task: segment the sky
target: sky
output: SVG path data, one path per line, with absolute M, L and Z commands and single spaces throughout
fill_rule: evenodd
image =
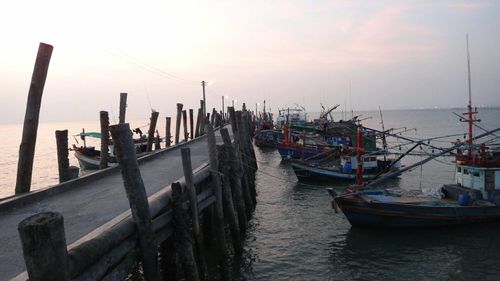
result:
M 40 122 L 98 120 L 100 110 L 108 110 L 112 118 L 117 118 L 120 92 L 128 92 L 127 116 L 131 118 L 148 117 L 152 108 L 164 116 L 174 116 L 177 101 L 189 108 L 197 108 L 202 95 L 201 80 L 208 81 L 206 96 L 208 112 L 213 106 L 220 110 L 223 97 L 227 105 L 234 101 L 239 108 L 244 101 L 248 108 L 262 110 L 263 101 L 273 110 L 299 103 L 311 112 L 320 110 L 322 104 L 330 107 L 340 103 L 340 110 L 399 109 L 462 106 L 467 104 L 468 89 L 467 85 L 466 32 L 469 36 L 471 63 L 473 104 L 479 106 L 500 106 L 500 1 L 423 0 L 407 1 L 350 1 L 342 0 L 290 1 L 236 0 L 204 1 L 60 1 L 0 1 L 0 23 L 2 27 L 0 51 L 0 123 L 21 123 L 24 118 L 28 90 L 39 43 L 44 42 L 54 46 L 41 106 Z

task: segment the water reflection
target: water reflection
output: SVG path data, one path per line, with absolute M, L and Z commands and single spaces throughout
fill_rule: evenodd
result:
M 330 271 L 333 275 L 329 276 L 329 280 L 498 280 L 499 269 L 498 264 L 500 243 L 497 242 L 496 235 L 500 229 L 500 224 L 436 229 L 410 230 L 359 228 L 350 228 L 346 235 L 335 235 L 329 245 L 331 266 Z

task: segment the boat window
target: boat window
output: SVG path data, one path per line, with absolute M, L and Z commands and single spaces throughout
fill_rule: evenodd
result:
M 480 175 L 479 171 L 473 171 L 472 173 L 474 177 L 479 177 Z
M 461 173 L 461 167 L 457 167 L 457 172 L 460 173 Z
M 465 175 L 468 175 L 469 173 L 468 169 L 464 169 L 463 172 Z

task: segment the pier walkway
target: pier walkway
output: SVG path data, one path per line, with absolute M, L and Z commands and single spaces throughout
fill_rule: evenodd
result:
M 64 221 L 67 243 L 69 245 L 88 233 L 129 209 L 129 205 L 126 195 L 119 167 L 114 167 L 53 187 L 53 191 L 46 190 L 26 197 L 21 204 L 19 199 L 4 200 L 0 202 L 0 280 L 9 280 L 26 270 L 23 257 L 21 244 L 17 229 L 18 222 L 36 213 L 47 211 L 60 212 L 64 217 Z M 139 161 L 141 173 L 148 196 L 169 185 L 183 176 L 180 147 L 190 147 L 193 169 L 208 161 L 207 137 L 203 136 L 183 144 L 156 152 Z M 216 139 L 218 144 L 222 143 L 219 131 L 216 131 Z M 29 196 L 36 196 L 36 200 L 29 200 Z

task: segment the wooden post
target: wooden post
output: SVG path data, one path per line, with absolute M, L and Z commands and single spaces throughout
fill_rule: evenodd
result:
M 183 104 L 179 103 L 177 103 L 177 108 L 176 125 L 175 143 L 176 146 L 179 142 L 180 127 L 181 123 L 181 116 L 182 112 Z
M 194 122 L 193 109 L 189 109 L 189 114 L 190 130 L 190 138 L 193 139 L 194 139 L 194 133 L 195 135 L 194 128 Z
M 216 114 L 217 112 L 215 108 L 213 108 L 212 114 L 211 116 L 210 123 L 213 127 L 215 124 L 215 120 Z
M 127 104 L 127 93 L 120 93 L 120 100 L 119 117 L 119 123 L 121 124 L 125 123 L 126 110 Z
M 205 106 L 205 104 L 203 100 L 200 100 L 200 108 L 202 109 L 201 114 L 202 118 L 200 120 L 200 133 L 199 131 L 200 136 L 205 134 L 205 127 L 204 129 L 206 115 Z
M 251 198 L 252 206 L 251 204 L 252 209 L 256 206 L 256 191 L 254 183 L 252 176 L 254 174 L 253 165 L 251 158 L 251 154 L 249 146 L 249 135 L 246 129 L 245 123 L 243 119 L 243 115 L 242 111 L 236 111 L 236 120 L 237 124 L 240 143 L 240 148 L 242 168 L 246 171 L 243 174 L 244 177 L 246 177 L 247 184 L 246 186 L 248 194 Z
M 203 255 L 205 254 L 205 249 L 201 231 L 200 228 L 198 205 L 196 191 L 193 180 L 193 174 L 190 153 L 190 148 L 182 148 L 181 150 L 182 162 L 186 187 L 188 194 L 190 205 L 191 213 L 193 224 L 194 235 L 196 240 L 196 244 L 198 249 L 198 258 L 199 272 L 204 280 L 208 273 L 207 266 L 205 259 Z
M 57 130 L 55 131 L 57 150 L 58 167 L 59 175 L 59 182 L 61 183 L 72 179 L 72 175 L 70 169 L 69 160 L 68 155 L 69 157 L 68 146 L 68 130 Z
M 67 247 L 66 243 L 63 218 L 61 214 L 52 212 L 44 212 L 29 217 L 20 222 L 18 226 L 18 230 L 21 240 L 26 267 L 30 281 L 60 280 L 63 281 L 70 280 L 69 272 Z
M 181 151 L 183 170 L 187 189 L 189 197 L 190 204 L 194 230 L 194 231 L 197 236 L 200 232 L 199 219 L 198 214 L 197 197 L 196 190 L 193 181 L 193 174 L 191 162 L 190 152 L 190 148 L 182 148 Z
M 100 156 L 100 160 L 99 169 L 104 169 L 108 167 L 108 163 L 109 151 L 108 147 L 110 138 L 109 135 L 109 119 L 108 112 L 106 111 L 100 111 L 100 121 L 101 137 L 100 139 L 101 143 Z
M 183 120 L 184 136 L 184 141 L 188 141 L 189 137 L 188 130 L 187 118 L 187 114 L 186 110 L 183 110 L 182 113 Z
M 224 220 L 223 204 L 222 187 L 221 178 L 218 172 L 219 171 L 217 147 L 216 144 L 215 133 L 212 125 L 207 122 L 206 126 L 207 132 L 207 141 L 209 153 L 209 160 L 211 172 L 211 178 L 213 183 L 212 187 L 216 198 L 215 209 L 215 232 L 218 239 L 216 239 L 218 244 L 217 247 L 220 254 L 220 260 L 222 264 L 222 275 L 225 280 L 231 280 L 230 275 L 229 266 L 227 263 L 229 256 L 226 249 L 225 225 Z
M 139 243 L 144 272 L 145 281 L 160 280 L 157 259 L 157 247 L 154 242 L 154 233 L 152 227 L 152 223 L 149 210 L 149 205 L 145 188 L 141 175 L 130 130 L 129 123 L 110 126 L 112 136 L 115 144 L 117 157 L 119 162 L 126 192 L 129 202 L 133 219 L 139 235 Z
M 242 188 L 242 192 L 246 203 L 247 218 L 250 218 L 253 207 L 252 197 L 250 194 L 248 180 L 246 173 L 246 169 L 243 160 L 244 155 L 242 153 L 241 143 L 242 143 L 240 132 L 240 128 L 238 126 L 236 115 L 234 107 L 229 107 L 228 110 L 230 114 L 230 118 L 234 141 L 235 155 L 235 161 L 234 161 L 237 171 L 236 175 L 240 178 Z
M 150 122 L 150 124 L 148 132 L 147 151 L 147 152 L 151 152 L 152 150 L 153 143 L 155 134 L 155 130 L 157 121 L 159 114 L 159 112 L 153 111 L 151 115 Z
M 200 108 L 199 110 L 198 108 L 198 112 L 196 124 L 195 138 L 199 137 L 200 135 L 200 123 L 202 119 L 203 113 L 202 114 L 202 109 Z
M 166 132 L 165 136 L 166 136 L 165 140 L 166 144 L 166 147 L 170 147 L 171 143 L 171 117 L 166 117 Z
M 232 145 L 232 142 L 227 128 L 221 128 L 220 131 L 224 144 L 231 145 Z
M 237 211 L 235 211 L 235 207 L 233 202 L 233 198 L 231 190 L 230 178 L 230 174 L 231 166 L 229 166 L 227 161 L 224 161 L 224 157 L 228 157 L 228 151 L 231 146 L 226 144 L 222 146 L 218 146 L 219 170 L 222 174 L 222 179 L 223 187 L 222 191 L 223 199 L 224 216 L 228 223 L 230 230 L 232 239 L 233 247 L 235 251 L 238 255 L 242 253 L 243 245 L 241 235 L 240 236 L 241 231 L 239 225 Z
M 200 279 L 199 277 L 198 270 L 193 250 L 193 242 L 189 232 L 188 215 L 183 206 L 183 192 L 180 183 L 176 182 L 171 184 L 172 196 L 173 220 L 175 248 L 184 272 L 185 279 L 189 281 L 196 281 Z
M 156 134 L 156 136 L 154 140 L 155 146 L 155 150 L 160 150 L 161 148 L 161 138 L 159 134 L 159 131 L 157 130 L 155 130 Z
M 21 143 L 19 149 L 19 158 L 17 170 L 17 175 L 15 191 L 16 194 L 21 194 L 30 191 L 32 176 L 32 172 L 35 149 L 41 102 L 44 86 L 46 79 L 51 56 L 53 48 L 51 45 L 40 43 L 35 63 L 28 95 L 27 106 L 25 116 Z
M 223 145 L 221 153 L 223 157 L 219 156 L 220 163 L 225 174 L 227 173 L 228 179 L 231 184 L 233 195 L 234 202 L 237 212 L 238 219 L 238 223 L 240 230 L 241 234 L 246 233 L 247 222 L 247 218 L 246 201 L 244 197 L 243 189 L 241 179 L 239 174 L 241 174 L 240 167 L 237 163 L 236 151 L 232 146 L 228 145 Z

